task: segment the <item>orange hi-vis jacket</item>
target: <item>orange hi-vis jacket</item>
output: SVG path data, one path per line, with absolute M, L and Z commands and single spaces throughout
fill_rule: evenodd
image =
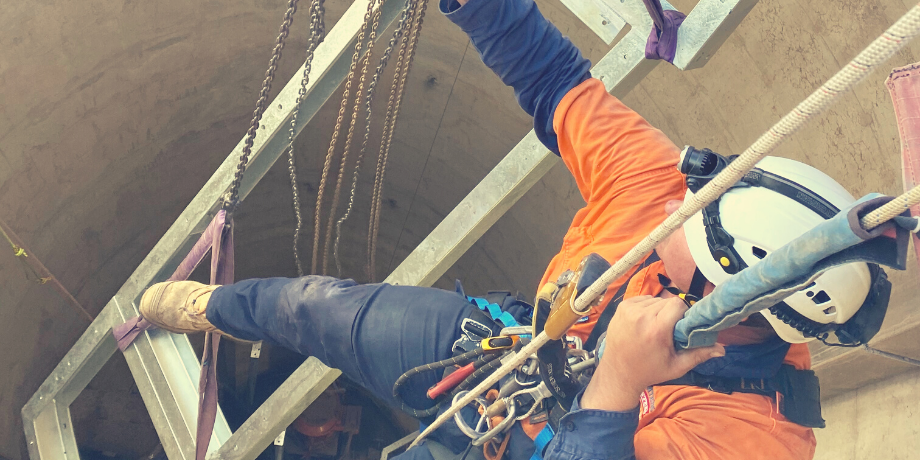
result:
M 593 252 L 612 262 L 620 258 L 666 218 L 665 203 L 672 200 L 683 200 L 685 193 L 685 177 L 676 169 L 680 151 L 664 134 L 608 93 L 598 79 L 588 79 L 567 93 L 556 108 L 553 123 L 563 161 L 574 177 L 586 204 L 575 216 L 558 254 L 553 258 L 540 284 L 556 280 L 563 271 L 576 268 L 583 257 Z M 809 459 L 813 457 L 816 443 L 812 430 L 788 421 L 779 413 L 776 399 L 754 394 L 725 394 L 690 386 L 655 386 L 642 394 L 639 426 L 634 439 L 637 459 L 711 459 L 720 458 Z M 624 296 L 657 295 L 663 290 L 656 274 L 666 272 L 661 261 L 652 264 L 631 279 Z M 720 342 L 730 345 L 756 343 L 767 338 L 772 331 L 741 326 L 720 333 Z M 800 369 L 810 368 L 810 355 L 805 344 L 793 344 L 784 361 Z M 591 310 L 588 321 L 575 325 L 569 333 L 586 340 L 605 304 Z M 612 284 L 604 298 L 609 299 L 629 276 L 630 272 Z M 533 433 L 541 427 L 525 425 L 525 431 Z

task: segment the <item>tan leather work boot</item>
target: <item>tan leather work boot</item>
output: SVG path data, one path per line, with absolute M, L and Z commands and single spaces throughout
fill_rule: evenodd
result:
M 221 332 L 207 320 L 205 313 L 209 298 L 218 285 L 207 285 L 193 281 L 168 281 L 155 284 L 146 290 L 142 297 L 139 308 L 141 315 L 159 328 L 178 333 L 207 332 Z

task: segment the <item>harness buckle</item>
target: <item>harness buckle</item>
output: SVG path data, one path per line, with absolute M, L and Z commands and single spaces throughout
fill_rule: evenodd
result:
M 741 377 L 740 387 L 743 389 L 765 391 L 766 387 L 765 379 L 762 378 L 758 379 L 751 379 L 747 380 Z

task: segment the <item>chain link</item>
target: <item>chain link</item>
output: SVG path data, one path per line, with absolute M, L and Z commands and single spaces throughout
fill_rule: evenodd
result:
M 283 48 L 290 29 L 297 6 L 298 0 L 289 0 L 288 7 L 281 26 L 260 93 L 246 137 L 244 148 L 226 199 L 221 207 L 230 215 L 238 205 L 240 185 L 251 154 L 258 128 L 266 106 L 277 66 L 282 54 Z
M 374 15 L 367 46 L 367 50 L 362 61 L 362 67 L 358 87 L 355 93 L 355 98 L 344 148 L 341 165 L 333 199 L 333 207 L 329 217 L 326 232 L 324 259 L 324 271 L 326 267 L 325 257 L 332 239 L 333 227 L 335 221 L 335 212 L 338 208 L 341 189 L 343 183 L 346 160 L 350 152 L 363 94 L 370 61 L 375 43 L 381 12 L 378 8 Z M 351 192 L 346 216 L 350 211 L 357 178 L 362 164 L 364 151 L 362 149 L 357 156 L 354 168 L 353 186 Z M 338 277 L 342 276 L 341 264 L 337 256 L 338 242 L 339 238 L 338 233 L 340 226 L 336 226 L 336 243 L 332 253 L 336 263 Z M 385 0 L 380 0 L 379 5 L 381 8 Z
M 378 165 L 371 205 L 368 234 L 368 251 L 367 272 L 370 283 L 376 280 L 376 248 L 382 201 L 382 192 L 389 152 L 408 75 L 419 38 L 428 0 L 420 0 L 415 7 L 417 9 L 412 26 L 403 41 L 397 61 L 397 69 L 391 91 L 387 114 L 384 126 L 384 134 L 381 140 L 381 148 L 378 154 Z M 401 65 L 405 58 L 405 64 Z
M 360 168 L 368 145 L 371 126 L 372 104 L 380 78 L 394 50 L 402 37 L 409 32 L 407 26 L 411 26 L 416 6 L 418 0 L 408 0 L 398 22 L 397 27 L 387 45 L 371 80 L 365 100 L 365 111 L 364 134 L 361 146 L 359 151 L 357 164 L 353 176 L 348 205 L 344 214 L 336 223 L 335 241 L 333 247 L 333 254 L 340 277 L 342 272 L 341 262 L 339 255 L 339 245 L 342 235 L 341 231 L 342 225 L 348 218 L 353 210 Z M 398 78 L 398 69 L 393 78 Z M 388 111 L 392 110 L 388 107 Z
M 335 148 L 349 98 L 351 87 L 354 79 L 361 48 L 368 29 L 370 26 L 376 0 L 370 0 L 355 46 L 355 51 L 352 57 L 350 68 L 347 76 L 343 95 L 323 169 L 316 203 L 314 219 L 314 238 L 312 268 L 312 273 L 317 274 L 319 258 L 322 201 L 329 172 L 334 154 Z M 327 234 L 326 242 L 324 246 L 323 257 L 322 274 L 326 274 L 328 266 L 328 259 L 329 239 Z M 344 154 L 339 169 L 337 184 L 341 183 L 346 158 Z M 337 205 L 337 193 L 335 193 L 330 213 L 334 215 Z
M 295 226 L 293 238 L 293 252 L 298 276 L 304 276 L 302 264 L 299 255 L 299 242 L 302 229 L 302 219 L 295 163 L 295 157 L 293 144 L 296 137 L 296 126 L 301 104 L 306 95 L 315 50 L 325 38 L 324 9 L 324 0 L 312 0 L 310 5 L 311 21 L 311 28 L 310 41 L 307 48 L 305 59 L 303 75 L 295 107 L 293 111 L 289 131 L 288 147 L 287 147 L 289 171 L 293 198 L 293 206 L 295 217 Z
M 342 223 L 348 218 L 353 208 L 360 169 L 369 139 L 373 98 L 381 75 L 397 42 L 401 41 L 396 68 L 387 107 L 373 191 L 368 244 L 370 262 L 376 250 L 376 238 L 379 227 L 380 198 L 388 154 L 409 69 L 418 39 L 427 0 L 407 0 L 398 25 L 375 71 L 365 96 L 365 131 L 355 166 L 347 209 L 341 219 L 335 221 L 335 214 L 338 204 L 349 152 L 352 142 L 367 74 L 381 14 L 380 8 L 385 0 L 370 0 L 357 40 L 336 121 L 323 169 L 315 208 L 313 253 L 311 271 L 317 273 L 319 262 L 319 243 L 323 196 L 350 94 L 367 31 L 370 31 L 349 126 L 332 201 L 323 252 L 322 274 L 328 271 L 328 256 L 334 222 L 336 235 L 333 253 L 338 271 L 341 277 L 341 265 L 338 254 Z M 313 57 L 318 46 L 325 39 L 324 0 L 312 0 L 310 5 L 311 23 L 310 43 L 307 48 L 301 84 L 289 127 L 287 152 L 295 218 L 293 249 L 298 275 L 304 274 L 299 254 L 299 241 L 302 230 L 302 218 L 295 162 L 294 142 L 300 106 L 306 96 Z M 239 190 L 267 103 L 272 84 L 299 0 L 290 0 L 285 14 L 247 134 L 238 166 L 222 207 L 230 214 L 237 208 L 239 200 Z

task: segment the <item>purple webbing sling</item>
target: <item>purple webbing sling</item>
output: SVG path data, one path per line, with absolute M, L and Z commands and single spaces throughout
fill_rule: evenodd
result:
M 646 7 L 653 20 L 654 24 L 646 45 L 645 55 L 647 59 L 662 59 L 672 64 L 676 53 L 678 33 L 679 27 L 687 16 L 679 11 L 671 10 L 663 10 L 660 0 L 643 0 Z
M 232 284 L 234 275 L 234 251 L 232 221 L 226 223 L 226 211 L 220 210 L 195 245 L 168 281 L 177 281 L 186 280 L 210 251 L 212 255 L 210 277 L 211 284 Z M 199 401 L 196 437 L 196 460 L 204 460 L 215 422 L 217 409 L 217 388 L 216 359 L 220 338 L 218 334 L 206 333 L 205 337 L 199 386 Z M 124 352 L 140 333 L 154 326 L 142 317 L 138 316 L 112 329 L 119 349 Z

